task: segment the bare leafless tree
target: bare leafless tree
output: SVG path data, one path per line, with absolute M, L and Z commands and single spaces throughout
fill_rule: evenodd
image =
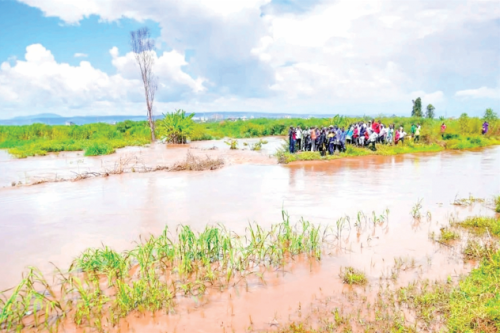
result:
M 153 69 L 155 62 L 155 51 L 154 53 L 155 44 L 153 39 L 151 39 L 149 30 L 146 26 L 130 33 L 130 40 L 131 48 L 134 53 L 136 61 L 139 66 L 144 87 L 147 106 L 147 114 L 151 132 L 151 137 L 152 141 L 156 141 L 155 134 L 155 125 L 153 115 L 153 107 L 155 95 L 158 87 L 158 78 L 153 74 Z

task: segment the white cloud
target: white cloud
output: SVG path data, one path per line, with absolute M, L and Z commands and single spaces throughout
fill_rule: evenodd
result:
M 181 68 L 187 65 L 184 56 L 175 50 L 168 52 L 164 52 L 159 57 L 154 54 L 155 62 L 154 72 L 160 79 L 160 84 L 164 87 L 171 84 L 182 85 L 189 87 L 193 91 L 197 93 L 204 91 L 206 89 L 203 85 L 206 80 L 202 78 L 194 79 L 183 71 Z M 112 58 L 112 63 L 116 68 L 119 74 L 128 79 L 133 79 L 138 77 L 138 67 L 133 53 L 130 52 L 120 58 L 118 48 L 114 47 L 110 51 Z
M 68 23 L 74 24 L 91 15 L 98 15 L 105 20 L 112 21 L 124 17 L 140 20 L 157 17 L 163 10 L 175 8 L 187 14 L 194 11 L 199 12 L 204 12 L 206 16 L 225 17 L 246 10 L 254 10 L 271 1 L 269 0 L 205 0 L 203 1 L 191 0 L 178 1 L 174 0 L 158 0 L 148 1 L 147 4 L 133 0 L 109 0 L 105 1 L 99 0 L 76 1 L 72 0 L 20 0 L 21 2 L 40 9 L 48 16 L 58 17 Z
M 431 93 L 427 93 L 423 91 L 416 91 L 411 93 L 410 93 L 409 97 L 413 100 L 419 97 L 421 98 L 423 104 L 427 105 L 428 104 L 437 104 L 441 103 L 445 101 L 445 97 L 443 92 L 442 91 L 438 91 Z
M 457 91 L 455 95 L 458 97 L 467 98 L 481 98 L 500 99 L 500 88 L 494 88 L 483 87 L 476 89 L 472 89 Z
M 361 103 L 405 105 L 418 95 L 427 103 L 446 105 L 453 97 L 494 96 L 499 90 L 488 88 L 500 73 L 500 49 L 494 47 L 499 29 L 493 22 L 500 19 L 498 0 L 426 0 L 407 2 L 398 0 L 319 0 L 302 11 L 269 10 L 263 15 L 263 6 L 272 6 L 271 0 L 152 0 L 145 3 L 132 0 L 18 0 L 41 10 L 48 16 L 58 17 L 70 24 L 77 24 L 85 17 L 96 15 L 107 22 L 129 17 L 138 21 L 151 20 L 158 22 L 161 29 L 161 39 L 169 51 L 157 55 L 157 70 L 161 81 L 160 98 L 196 109 L 292 110 L 301 107 L 318 110 L 342 105 Z M 117 75 L 107 75 L 101 80 L 122 80 L 126 86 L 138 78 L 132 54 L 121 54 L 114 47 L 110 52 L 111 60 L 117 71 Z M 70 77 L 60 74 L 61 78 L 44 73 L 44 79 L 59 82 L 61 86 L 41 80 L 40 85 L 46 88 L 44 98 L 72 86 Z M 5 72 L 0 72 L 0 98 L 10 101 L 23 99 L 23 93 L 7 86 Z M 38 62 L 45 65 L 54 61 L 51 52 L 39 50 L 34 59 L 25 58 L 30 65 Z M 100 102 L 113 101 L 114 94 L 126 93 L 128 88 L 112 86 L 108 97 L 93 98 Z M 78 72 L 87 69 L 97 76 L 102 75 L 88 63 L 83 62 L 78 66 L 65 69 Z M 80 87 L 93 96 L 106 93 L 94 91 L 90 81 Z M 482 89 L 462 90 L 453 95 L 464 81 Z M 188 49 L 196 51 L 188 64 L 183 54 Z M 122 94 L 119 100 L 136 99 Z M 19 61 L 10 67 L 20 70 Z M 65 64 L 57 64 L 59 70 Z
M 107 113 L 117 113 L 117 109 L 124 105 L 131 107 L 135 103 L 141 103 L 134 108 L 142 108 L 143 101 L 142 84 L 134 59 L 130 53 L 120 58 L 117 48 L 113 48 L 110 52 L 113 56 L 112 62 L 117 68 L 117 74 L 110 75 L 95 68 L 87 61 L 83 61 L 77 66 L 56 62 L 51 52 L 40 44 L 33 44 L 26 48 L 25 60 L 17 60 L 14 65 L 4 62 L 0 65 L 0 102 L 8 106 L 15 106 L 19 108 L 67 110 L 72 114 L 81 110 L 94 112 L 104 107 L 115 106 L 108 109 Z M 180 69 L 185 63 L 182 56 L 176 51 L 163 53 L 157 60 L 157 71 L 161 78 L 160 83 L 164 90 L 174 89 L 176 91 L 182 90 L 186 93 L 196 93 L 204 90 L 203 84 L 204 80 L 200 78 L 194 80 Z
M 87 58 L 88 56 L 88 54 L 82 53 L 75 53 L 74 56 L 76 58 Z

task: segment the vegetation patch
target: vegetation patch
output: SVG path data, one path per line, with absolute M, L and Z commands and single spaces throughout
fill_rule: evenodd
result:
M 184 296 L 195 297 L 202 295 L 208 287 L 224 290 L 231 282 L 244 284 L 248 275 L 258 274 L 264 268 L 274 269 L 282 267 L 287 259 L 300 254 L 316 260 L 321 258 L 323 238 L 320 228 L 302 220 L 296 225 L 290 224 L 288 215 L 283 211 L 283 222 L 274 225 L 267 231 L 257 225 L 249 224 L 245 235 L 237 235 L 220 226 L 208 226 L 201 232 L 195 232 L 188 226 L 180 226 L 172 237 L 167 227 L 161 235 L 144 240 L 132 250 L 120 254 L 106 247 L 99 249 L 88 249 L 75 259 L 68 272 L 58 270 L 55 285 L 50 285 L 37 269 L 31 268 L 19 285 L 11 290 L 0 292 L 0 330 L 19 331 L 26 329 L 56 331 L 59 321 L 68 316 L 78 326 L 91 327 L 99 331 L 105 331 L 117 324 L 119 320 L 135 310 L 140 312 L 170 309 L 174 304 L 176 298 Z
M 447 243 L 460 239 L 460 235 L 456 232 L 450 228 L 441 228 L 440 231 L 439 239 L 438 239 L 440 242 Z
M 465 258 L 471 260 L 475 260 L 480 259 L 491 256 L 493 254 L 498 251 L 499 246 L 498 242 L 492 241 L 483 241 L 475 239 L 469 239 L 466 246 L 462 252 Z
M 477 216 L 475 217 L 470 217 L 460 222 L 455 223 L 458 226 L 468 229 L 474 233 L 481 235 L 487 233 L 496 236 L 500 236 L 500 217 L 487 217 Z
M 70 126 L 37 124 L 22 126 L 0 126 L 0 149 L 7 149 L 9 153 L 18 158 L 24 158 L 32 156 L 43 156 L 50 152 L 73 151 L 85 151 L 86 156 L 93 156 L 113 153 L 116 148 L 121 148 L 127 146 L 140 146 L 151 142 L 149 125 L 145 122 L 124 121 L 115 125 L 100 123 L 90 124 L 79 126 L 74 125 Z
M 112 146 L 104 142 L 92 142 L 85 148 L 84 152 L 84 156 L 92 156 L 107 155 L 113 153 L 115 150 Z
M 368 280 L 367 279 L 365 273 L 359 270 L 357 270 L 352 267 L 346 267 L 341 269 L 340 274 L 340 278 L 342 279 L 343 283 L 353 285 L 361 285 L 366 284 Z

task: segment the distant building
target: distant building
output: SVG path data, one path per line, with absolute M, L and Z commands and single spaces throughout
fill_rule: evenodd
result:
M 283 118 L 288 119 L 292 118 L 291 117 L 290 115 L 286 115 L 284 116 L 283 117 Z
M 75 125 L 75 123 L 70 121 L 66 121 L 65 124 L 66 126 L 70 126 Z
M 219 114 L 214 114 L 213 116 L 212 114 L 212 118 L 215 120 L 222 120 L 224 118 L 223 115 Z
M 241 120 L 245 121 L 248 119 L 246 118 L 248 117 L 244 116 L 240 118 L 242 119 Z

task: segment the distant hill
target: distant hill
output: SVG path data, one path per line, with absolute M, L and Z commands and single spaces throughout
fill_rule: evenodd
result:
M 11 118 L 12 120 L 16 119 L 19 120 L 28 119 L 47 118 L 63 118 L 60 115 L 51 113 L 43 113 L 41 114 L 32 115 L 24 116 L 19 116 Z
M 64 117 L 57 114 L 47 113 L 28 116 L 20 116 L 9 119 L 0 119 L 0 125 L 29 125 L 35 123 L 41 123 L 51 125 L 62 125 L 71 122 L 77 125 L 100 122 L 111 123 L 119 122 L 127 120 L 139 121 L 146 120 L 146 116 L 130 115 L 131 116 L 120 115 L 98 116 L 82 116 Z M 200 118 L 207 118 L 208 120 L 236 118 L 246 117 L 247 119 L 254 118 L 283 118 L 287 117 L 302 118 L 314 117 L 321 118 L 333 117 L 335 114 L 317 114 L 313 115 L 309 114 L 272 113 L 258 112 L 242 112 L 223 111 L 219 112 L 201 112 L 195 113 L 195 117 Z M 156 119 L 163 117 L 163 115 L 155 115 Z

